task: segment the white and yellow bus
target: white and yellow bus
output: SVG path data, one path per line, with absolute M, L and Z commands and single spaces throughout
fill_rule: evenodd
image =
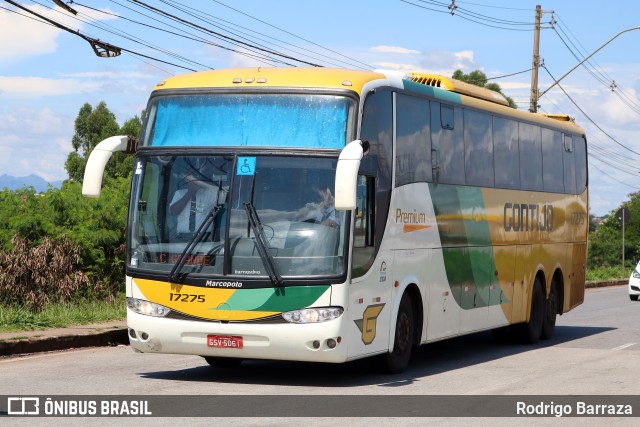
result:
M 257 68 L 218 70 L 173 77 L 159 83 L 150 96 L 141 137 L 134 148 L 127 137 L 111 137 L 97 146 L 87 163 L 83 191 L 87 196 L 98 197 L 105 163 L 114 151 L 135 151 L 136 157 L 131 193 L 126 264 L 127 320 L 131 347 L 140 352 L 202 355 L 210 365 L 234 365 L 245 359 L 341 362 L 372 356 L 377 366 L 391 373 L 405 370 L 414 346 L 482 330 L 506 331 L 532 343 L 552 335 L 557 317 L 583 302 L 588 224 L 587 161 L 585 132 L 566 116 L 532 114 L 509 108 L 502 95 L 440 76 L 411 73 L 349 71 L 335 69 Z M 206 201 L 190 200 L 182 214 L 174 212 L 174 203 L 188 192 L 195 181 Z

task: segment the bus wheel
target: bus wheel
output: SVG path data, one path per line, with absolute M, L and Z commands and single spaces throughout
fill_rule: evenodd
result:
M 530 311 L 530 319 L 528 322 L 518 325 L 518 334 L 521 341 L 530 344 L 534 344 L 538 342 L 541 337 L 545 314 L 545 303 L 540 280 L 536 277 L 532 293 L 532 297 Z
M 243 359 L 237 358 L 218 357 L 208 356 L 202 356 L 209 365 L 216 367 L 226 367 L 230 368 L 239 366 L 242 363 Z
M 377 370 L 384 373 L 394 374 L 403 372 L 407 367 L 409 362 L 414 341 L 414 312 L 410 296 L 405 291 L 400 303 L 396 323 L 394 344 L 393 351 L 376 356 L 372 360 L 373 367 Z
M 545 310 L 541 336 L 544 339 L 549 339 L 553 336 L 556 320 L 558 309 L 558 299 L 557 286 L 555 281 L 552 281 L 549 296 L 545 304 Z

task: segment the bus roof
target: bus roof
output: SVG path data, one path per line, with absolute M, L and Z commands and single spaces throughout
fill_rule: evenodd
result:
M 257 87 L 322 88 L 331 89 L 348 89 L 361 94 L 363 85 L 372 80 L 385 79 L 385 75 L 377 72 L 324 68 L 260 68 L 253 68 L 221 69 L 175 76 L 160 82 L 154 90 L 195 88 L 229 88 L 240 87 L 244 88 Z
M 256 67 L 258 68 L 236 68 L 212 70 L 181 75 L 171 77 L 157 84 L 153 91 L 160 91 L 176 89 L 200 89 L 223 88 L 229 89 L 276 88 L 346 89 L 361 95 L 365 84 L 378 80 L 380 86 L 389 86 L 425 94 L 454 94 L 453 96 L 435 97 L 522 120 L 535 122 L 574 133 L 584 134 L 584 130 L 568 116 L 559 114 L 550 114 L 530 113 L 508 107 L 505 99 L 498 93 L 446 77 L 431 74 L 385 70 L 366 71 L 329 68 L 280 67 L 270 68 Z

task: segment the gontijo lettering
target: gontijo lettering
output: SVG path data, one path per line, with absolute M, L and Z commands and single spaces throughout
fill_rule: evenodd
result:
M 553 205 L 541 205 L 536 204 L 504 203 L 504 218 L 503 225 L 505 231 L 552 231 L 553 227 Z

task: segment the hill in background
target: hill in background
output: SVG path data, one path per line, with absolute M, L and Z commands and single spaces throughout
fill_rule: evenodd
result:
M 25 187 L 33 187 L 36 192 L 47 192 L 49 184 L 55 188 L 61 188 L 62 180 L 52 182 L 48 182 L 44 179 L 34 174 L 23 177 L 16 177 L 4 174 L 0 176 L 0 191 L 6 188 L 11 191 L 21 189 Z

